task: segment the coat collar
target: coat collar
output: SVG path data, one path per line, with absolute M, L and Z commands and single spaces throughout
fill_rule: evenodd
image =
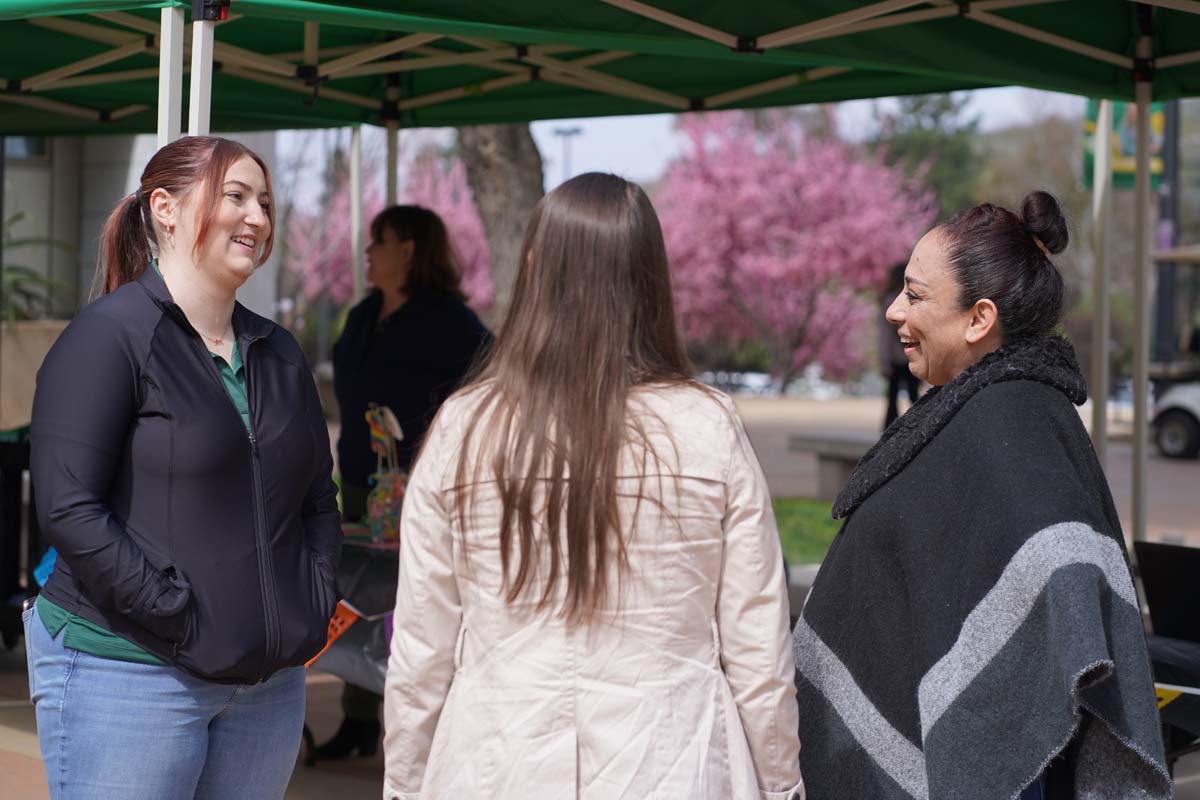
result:
M 886 430 L 880 439 L 859 462 L 834 503 L 833 517 L 839 519 L 847 516 L 874 492 L 902 470 L 936 435 L 973 396 L 988 386 L 1006 381 L 1027 380 L 1042 383 L 1056 388 L 1075 404 L 1080 406 L 1087 398 L 1087 388 L 1078 366 L 1073 348 L 1065 339 L 1055 336 L 1006 344 L 968 368 L 944 386 L 932 388 Z
M 137 281 L 165 314 L 190 333 L 199 337 L 199 334 L 190 323 L 181 309 L 174 301 L 164 280 L 157 270 L 147 267 Z M 235 335 L 240 343 L 245 344 L 267 337 L 275 328 L 274 323 L 246 309 L 240 302 L 235 302 L 232 320 Z

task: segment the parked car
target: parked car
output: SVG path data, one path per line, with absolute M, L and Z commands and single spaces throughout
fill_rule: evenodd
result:
M 1170 458 L 1196 458 L 1200 453 L 1200 382 L 1177 385 L 1166 391 L 1156 405 L 1152 423 L 1156 445 L 1163 456 Z

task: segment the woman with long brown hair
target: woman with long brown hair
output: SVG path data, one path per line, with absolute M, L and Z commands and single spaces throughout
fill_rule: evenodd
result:
M 511 307 L 488 364 L 475 381 L 443 404 L 411 476 L 401 526 L 400 576 L 385 699 L 385 797 L 638 798 L 662 795 L 703 798 L 788 798 L 800 790 L 796 707 L 782 559 L 768 491 L 748 439 L 729 399 L 692 381 L 676 328 L 662 230 L 643 190 L 615 176 L 590 173 L 571 179 L 540 201 L 527 230 Z
M 304 663 L 321 649 L 336 599 L 333 581 L 341 535 L 327 432 L 312 375 L 296 342 L 286 331 L 236 302 L 236 291 L 271 253 L 274 222 L 269 171 L 261 158 L 238 142 L 212 137 L 187 137 L 163 147 L 149 160 L 136 191 L 120 201 L 103 228 L 98 280 L 103 296 L 81 311 L 55 344 L 39 372 L 32 420 L 32 471 L 42 529 L 60 555 L 39 599 L 25 613 L 30 688 L 52 798 L 282 798 L 298 752 L 304 716 Z

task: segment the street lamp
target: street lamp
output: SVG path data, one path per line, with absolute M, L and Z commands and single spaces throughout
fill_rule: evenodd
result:
M 580 135 L 583 131 L 582 127 L 578 126 L 556 128 L 552 131 L 554 135 L 561 138 L 563 142 L 563 174 L 562 181 L 564 182 L 572 176 L 570 165 L 571 141 L 574 137 Z

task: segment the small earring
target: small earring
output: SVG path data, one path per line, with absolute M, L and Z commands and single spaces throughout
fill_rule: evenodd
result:
M 168 240 L 171 247 L 173 249 L 175 248 L 174 231 L 174 226 L 169 226 L 167 230 Z

